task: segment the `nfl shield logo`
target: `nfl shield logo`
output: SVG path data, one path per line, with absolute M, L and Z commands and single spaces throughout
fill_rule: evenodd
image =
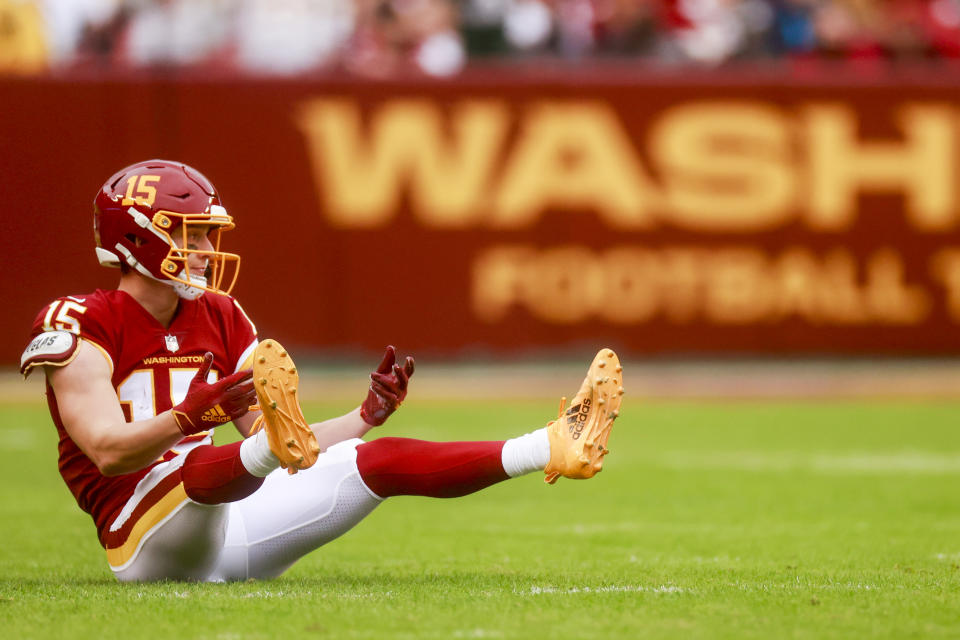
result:
M 175 352 L 179 350 L 179 345 L 177 337 L 173 335 L 165 336 L 165 341 L 166 347 L 169 352 Z

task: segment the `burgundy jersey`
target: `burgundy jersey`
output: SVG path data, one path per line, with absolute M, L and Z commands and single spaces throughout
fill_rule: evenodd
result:
M 99 349 L 112 367 L 112 382 L 128 422 L 152 418 L 182 402 L 206 352 L 213 352 L 214 360 L 209 380 L 213 381 L 241 369 L 256 345 L 256 328 L 232 297 L 208 293 L 193 301 L 180 299 L 178 310 L 169 327 L 164 327 L 130 295 L 118 290 L 98 290 L 93 293 L 59 298 L 42 309 L 33 323 L 31 338 L 45 331 L 68 330 Z M 95 465 L 70 438 L 62 422 L 54 393 L 47 381 L 48 406 L 59 435 L 59 470 L 80 507 L 94 518 L 102 544 L 109 526 L 133 492 L 138 482 L 153 466 L 204 443 L 212 443 L 211 431 L 186 437 L 149 467 L 134 473 L 110 477 L 103 476 Z

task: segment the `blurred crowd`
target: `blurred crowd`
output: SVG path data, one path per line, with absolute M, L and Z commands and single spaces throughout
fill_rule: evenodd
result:
M 604 57 L 662 65 L 720 65 L 731 61 L 848 59 L 869 60 L 960 59 L 960 0 L 0 0 L 0 71 L 30 73 L 97 67 L 129 69 L 199 66 L 271 75 L 339 71 L 367 77 L 388 77 L 403 72 L 447 77 L 478 61 L 578 61 Z

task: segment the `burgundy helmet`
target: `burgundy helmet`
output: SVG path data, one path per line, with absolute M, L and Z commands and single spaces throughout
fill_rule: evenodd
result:
M 182 298 L 194 299 L 208 291 L 227 295 L 235 283 L 239 267 L 239 255 L 219 251 L 221 232 L 234 228 L 233 219 L 227 214 L 213 185 L 203 174 L 183 163 L 164 160 L 149 160 L 125 167 L 110 178 L 101 188 L 94 201 L 94 228 L 98 261 L 104 266 L 119 267 L 122 262 L 145 276 L 171 284 Z M 187 248 L 187 238 L 191 229 L 199 226 L 207 231 L 213 251 Z M 208 262 L 206 277 L 191 274 L 186 263 L 189 254 L 201 254 Z

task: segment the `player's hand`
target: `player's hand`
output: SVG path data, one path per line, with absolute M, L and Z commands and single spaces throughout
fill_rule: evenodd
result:
M 250 406 L 256 402 L 256 394 L 250 369 L 237 372 L 213 383 L 208 383 L 206 379 L 213 362 L 213 353 L 207 352 L 204 356 L 204 361 L 189 385 L 186 399 L 171 410 L 181 432 L 186 436 L 211 429 L 219 425 L 233 420 L 247 413 Z
M 361 417 L 368 424 L 375 426 L 382 425 L 387 419 L 400 405 L 406 396 L 409 380 L 414 372 L 414 358 L 407 356 L 403 365 L 396 364 L 396 352 L 394 346 L 388 346 L 382 361 L 376 370 L 370 376 L 371 382 L 367 396 L 361 407 Z

